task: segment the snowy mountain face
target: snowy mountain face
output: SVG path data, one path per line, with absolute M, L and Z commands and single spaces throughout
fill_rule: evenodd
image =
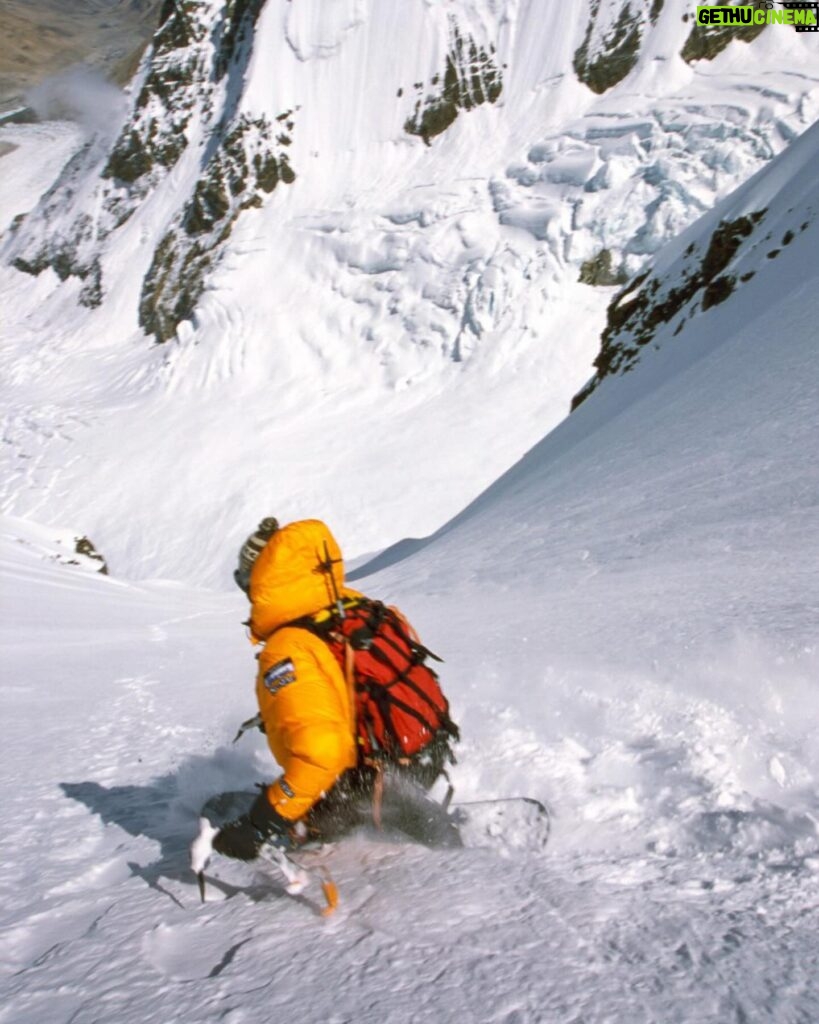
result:
M 159 30 L 128 92 L 129 111 L 83 142 L 38 204 L 8 211 L 3 247 L 5 466 L 2 500 L 6 511 L 75 525 L 99 544 L 116 572 L 131 576 L 166 575 L 225 585 L 234 548 L 259 515 L 325 515 L 354 554 L 436 529 L 559 421 L 590 374 L 612 289 L 643 272 L 652 254 L 803 132 L 817 111 L 814 39 L 774 25 L 750 40 L 721 32 L 703 53 L 687 7 L 679 3 L 557 3 L 487 0 L 478 3 L 256 2 L 187 1 L 163 6 Z M 38 156 L 42 126 L 10 128 L 3 172 L 16 182 Z M 150 541 L 157 494 L 173 545 Z M 395 437 L 413 438 L 411 449 L 394 446 Z
M 574 399 L 574 409 L 607 377 L 630 372 L 648 347 L 659 347 L 661 337 L 679 339 L 664 344 L 685 345 L 685 333 L 708 312 L 736 294 L 740 302 L 751 302 L 760 285 L 760 276 L 803 233 L 815 230 L 819 200 L 809 165 L 814 157 L 808 145 L 797 147 L 780 162 L 778 174 L 762 172 L 664 249 L 660 257 L 616 295 L 609 306 L 600 352 L 594 363 L 597 373 Z M 790 175 L 786 190 L 782 187 L 782 174 Z
M 281 176 L 293 178 L 283 159 L 281 171 L 275 157 L 259 142 L 269 142 L 273 127 L 262 118 L 253 123 L 222 108 L 240 96 L 240 87 L 233 86 L 231 101 L 226 99 L 228 67 L 242 81 L 249 51 L 248 39 L 261 4 L 228 5 L 216 38 L 212 40 L 202 5 L 167 3 L 162 11 L 162 24 L 154 39 L 151 64 L 138 93 L 133 113 L 109 154 L 99 174 L 105 186 L 93 185 L 93 195 L 102 208 L 94 223 L 86 213 L 80 213 L 63 236 L 41 241 L 34 254 L 14 257 L 15 268 L 36 276 L 50 266 L 62 281 L 71 276 L 85 282 L 77 302 L 92 308 L 103 300 L 99 244 L 130 218 L 140 203 L 175 165 L 186 148 L 185 133 L 193 115 L 204 116 L 206 126 L 217 131 L 213 157 L 204 166 L 191 195 L 157 245 L 153 261 L 143 283 L 139 322 L 165 341 L 182 320 L 193 313 L 192 297 L 199 298 L 210 251 L 227 236 L 241 206 L 261 203 L 255 189 L 270 193 Z M 58 189 L 51 199 L 45 218 L 47 225 L 66 205 L 66 189 Z M 73 181 L 86 169 L 85 152 L 68 174 Z M 212 125 L 207 115 L 213 110 L 215 93 L 221 98 L 220 115 Z M 183 232 L 188 246 L 176 245 L 176 232 Z M 245 181 L 252 165 L 254 177 L 249 184 Z

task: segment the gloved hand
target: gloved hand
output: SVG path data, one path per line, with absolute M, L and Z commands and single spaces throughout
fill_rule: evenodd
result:
M 247 861 L 255 859 L 263 845 L 272 845 L 282 849 L 288 849 L 293 845 L 289 831 L 292 824 L 277 813 L 270 804 L 264 791 L 262 791 L 247 814 L 223 826 L 213 841 L 213 849 L 225 856 Z

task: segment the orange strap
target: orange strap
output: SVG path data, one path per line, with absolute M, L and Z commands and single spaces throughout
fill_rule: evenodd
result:
M 373 822 L 376 829 L 380 831 L 382 828 L 382 809 L 384 785 L 384 779 L 383 766 L 381 762 L 376 762 L 374 766 L 376 773 L 373 788 Z
M 417 643 L 420 643 L 420 637 L 415 629 L 398 607 L 394 605 L 388 606 L 388 610 L 394 613 L 401 623 L 410 638 Z

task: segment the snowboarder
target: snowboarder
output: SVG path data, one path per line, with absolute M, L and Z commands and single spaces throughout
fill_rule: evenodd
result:
M 301 837 L 339 835 L 360 819 L 362 801 L 379 804 L 384 778 L 409 780 L 427 790 L 445 770 L 445 764 L 453 759 L 450 742 L 458 736 L 432 670 L 420 668 L 434 683 L 440 706 L 432 725 L 420 725 L 423 716 L 412 714 L 402 732 L 420 730 L 417 745 L 423 748 L 410 757 L 398 757 L 379 731 L 383 743 L 362 741 L 354 675 L 350 665 L 353 647 L 377 646 L 341 640 L 334 651 L 326 630 L 354 622 L 361 609 L 380 609 L 381 620 L 395 624 L 394 641 L 401 633 L 414 652 L 412 673 L 428 654 L 398 611 L 387 608 L 346 587 L 341 551 L 326 525 L 318 520 L 299 521 L 281 528 L 274 518 L 265 518 L 241 548 L 235 580 L 251 601 L 250 629 L 252 642 L 265 645 L 260 653 L 256 687 L 260 722 L 272 752 L 283 771 L 276 781 L 262 789 L 248 813 L 222 827 L 212 847 L 224 856 L 253 860 L 265 843 L 287 850 Z M 378 710 L 374 708 L 371 720 L 378 730 Z

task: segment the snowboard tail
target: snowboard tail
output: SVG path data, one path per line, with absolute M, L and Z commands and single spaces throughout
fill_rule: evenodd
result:
M 543 852 L 548 842 L 551 829 L 551 819 L 547 807 L 541 801 L 528 797 L 511 797 L 456 803 L 452 808 L 452 814 L 464 846 L 494 849 L 505 854 L 524 852 Z

